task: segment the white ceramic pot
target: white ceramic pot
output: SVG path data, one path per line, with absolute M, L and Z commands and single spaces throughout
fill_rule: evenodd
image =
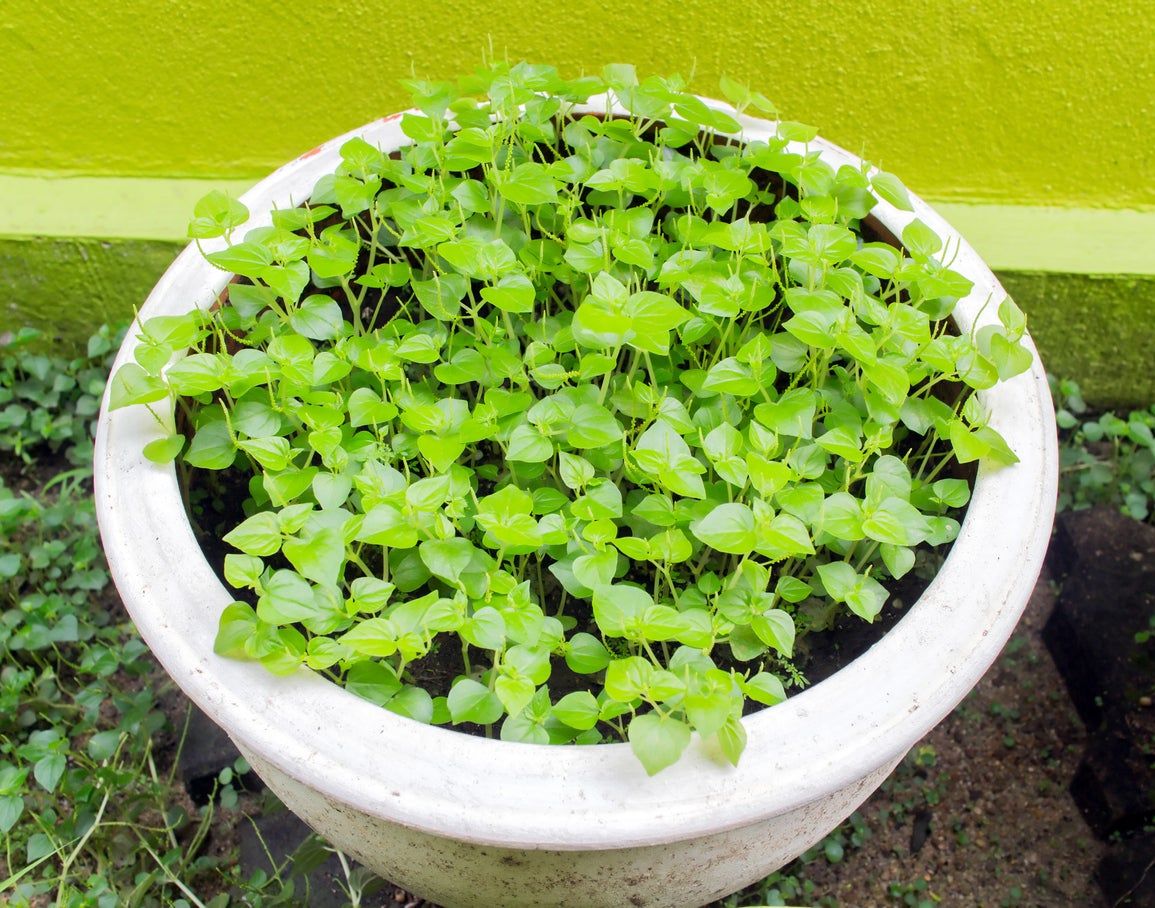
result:
M 744 718 L 749 742 L 738 767 L 726 766 L 697 739 L 678 763 L 650 779 L 625 744 L 572 747 L 503 743 L 415 722 L 374 706 L 305 669 L 290 677 L 275 677 L 256 665 L 213 655 L 218 614 L 233 599 L 204 558 L 186 519 L 174 470 L 145 461 L 140 450 L 161 431 L 142 406 L 101 414 L 96 449 L 96 499 L 101 532 L 116 585 L 145 641 L 186 694 L 231 736 L 259 775 L 290 808 L 339 848 L 387 878 L 443 905 L 694 906 L 731 892 L 778 868 L 827 834 L 878 786 L 903 756 L 961 700 L 987 669 L 1012 631 L 1035 583 L 1049 537 L 1056 495 L 1057 457 L 1051 400 L 1038 357 L 1030 371 L 980 396 L 1021 462 L 1010 469 L 982 469 L 958 540 L 936 579 L 891 632 L 849 666 L 784 703 Z M 395 114 L 334 139 L 280 169 L 244 195 L 253 227 L 269 223 L 269 211 L 304 202 L 318 177 L 336 168 L 340 144 L 355 134 L 388 151 L 407 143 Z M 993 322 L 1003 290 L 975 252 L 926 204 L 914 197 L 914 215 L 881 203 L 874 213 L 895 234 L 916 215 L 958 249 L 953 266 L 975 283 L 956 315 L 962 329 Z M 227 279 L 190 246 L 164 275 L 140 312 L 141 319 L 212 305 Z M 831 163 L 861 166 L 858 158 L 828 143 L 814 142 Z M 742 117 L 748 139 L 769 137 L 774 123 Z M 130 332 L 116 363 L 130 361 L 136 340 Z

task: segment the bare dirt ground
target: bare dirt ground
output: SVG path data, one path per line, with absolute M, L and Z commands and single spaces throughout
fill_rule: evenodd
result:
M 783 870 L 772 885 L 753 889 L 718 905 L 792 904 L 853 906 L 966 906 L 976 908 L 1008 908 L 1021 906 L 1105 908 L 1105 903 L 1091 876 L 1104 850 L 1082 819 L 1067 789 L 1081 755 L 1085 733 L 1040 634 L 1053 605 L 1056 591 L 1045 569 L 1016 633 L 980 684 L 938 728 L 928 735 L 836 838 Z

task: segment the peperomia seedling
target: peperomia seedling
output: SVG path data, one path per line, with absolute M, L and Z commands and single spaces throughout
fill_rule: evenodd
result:
M 631 67 L 611 66 L 601 76 L 564 81 L 551 67 L 498 65 L 458 85 L 414 83 L 416 107 L 399 124 L 411 143 L 389 154 L 356 137 L 343 145 L 338 171 L 319 180 L 307 205 L 272 213 L 272 224 L 234 236 L 248 218 L 242 205 L 216 193 L 198 204 L 189 236 L 230 240 L 207 260 L 236 276 L 218 308 L 147 320 L 133 361 L 116 373 L 112 407 L 177 399 L 179 426 L 145 450 L 153 460 L 247 477 L 243 522 L 224 528 L 224 579 L 243 596 L 222 613 L 216 651 L 290 673 L 305 664 L 388 709 L 420 721 L 499 728 L 502 740 L 560 743 L 626 738 L 650 774 L 677 760 L 695 730 L 735 763 L 744 749 L 747 702 L 775 705 L 799 679 L 793 648 L 819 603 L 874 620 L 889 596 L 884 581 L 911 571 L 917 547 L 951 542 L 970 487 L 942 473 L 952 462 L 1015 460 L 969 392 L 1028 369 L 1022 314 L 1009 299 L 997 305 L 1001 326 L 959 335 L 947 317 L 972 284 L 940 260 L 941 239 L 917 219 L 903 231 L 901 248 L 863 236 L 862 222 L 880 197 L 909 210 L 908 193 L 893 176 L 868 168 L 832 167 L 810 144 L 814 129 L 783 122 L 769 141 L 744 141 L 736 117 L 685 92 L 681 78 L 637 80 Z M 771 110 L 766 98 L 726 82 L 722 88 L 739 109 Z M 574 108 L 607 91 L 629 112 L 578 113 Z

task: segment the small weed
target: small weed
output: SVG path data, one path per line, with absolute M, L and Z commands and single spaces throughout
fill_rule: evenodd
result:
M 1110 411 L 1093 419 L 1075 381 L 1052 378 L 1051 384 L 1057 407 L 1056 418 L 1060 431 L 1060 461 L 1061 475 L 1059 510 L 1080 509 L 1100 504 L 1115 507 L 1136 520 L 1152 522 L 1152 500 L 1155 495 L 1155 406 L 1130 412 L 1125 419 Z
M 910 908 L 932 908 L 940 902 L 941 898 L 931 890 L 927 881 L 922 878 L 908 883 L 892 882 L 887 889 L 887 893 L 892 900 Z

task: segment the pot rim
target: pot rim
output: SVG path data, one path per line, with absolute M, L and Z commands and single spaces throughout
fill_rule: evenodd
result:
M 158 466 L 142 458 L 141 449 L 165 431 L 143 406 L 109 412 L 107 390 L 96 438 L 95 489 L 98 519 L 113 578 L 141 635 L 182 690 L 233 738 L 283 772 L 339 805 L 428 833 L 480 844 L 530 849 L 583 850 L 657 845 L 748 825 L 784 813 L 860 782 L 871 770 L 901 757 L 957 704 L 991 664 L 1018 621 L 1041 567 L 1054 514 L 1058 467 L 1054 417 L 1045 373 L 1030 337 L 1031 370 L 979 396 L 1020 461 L 1017 465 L 994 470 L 982 464 L 959 536 L 938 575 L 904 617 L 868 651 L 832 676 L 777 705 L 745 717 L 748 745 L 737 768 L 728 765 L 696 736 L 679 763 L 649 778 L 625 742 L 584 747 L 505 743 L 416 722 L 366 702 L 304 668 L 289 677 L 272 676 L 261 665 L 217 657 L 211 650 L 219 613 L 233 598 L 204 558 L 186 518 L 173 464 Z M 316 179 L 336 168 L 342 143 L 356 135 L 388 151 L 411 142 L 400 130 L 400 112 L 334 138 L 280 168 L 241 197 L 252 215 L 243 230 L 270 223 L 269 211 L 305 201 Z M 973 249 L 921 199 L 911 194 L 914 212 L 903 212 L 881 199 L 871 213 L 896 235 L 916 216 L 938 233 L 955 256 L 952 266 L 976 285 L 954 314 L 962 331 L 996 323 L 995 306 L 1006 294 Z M 114 369 L 132 358 L 139 319 L 211 306 L 231 276 L 212 267 L 191 244 L 177 258 L 149 296 L 116 359 Z M 722 101 L 702 100 L 737 117 L 747 141 L 770 137 L 777 123 L 740 115 Z M 864 166 L 859 158 L 826 141 L 808 143 L 833 165 Z M 593 98 L 579 112 L 623 112 L 606 99 Z M 171 420 L 172 400 L 153 407 Z M 223 240 L 201 243 L 207 252 L 223 246 Z

